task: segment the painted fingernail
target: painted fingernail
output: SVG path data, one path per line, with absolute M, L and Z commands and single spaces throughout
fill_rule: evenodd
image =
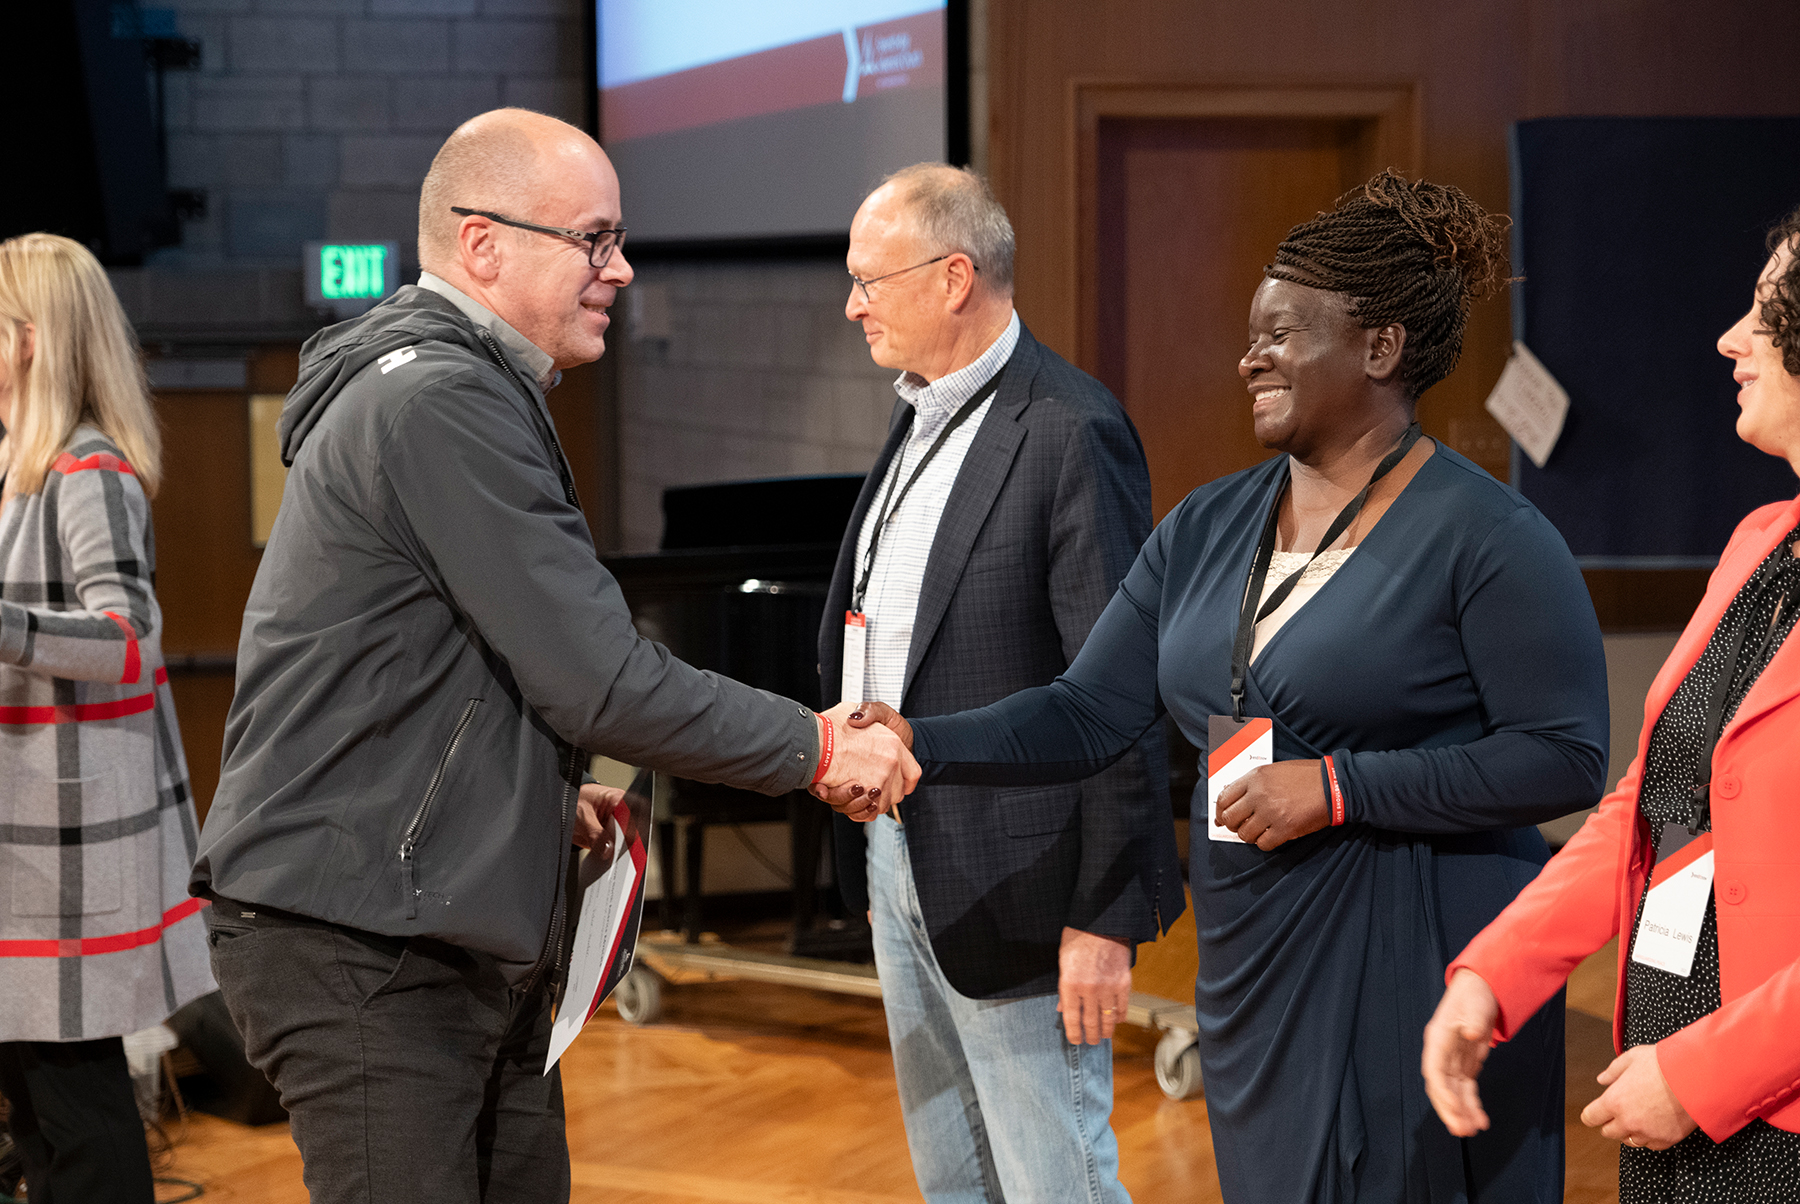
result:
M 864 713 L 859 710 L 858 711 L 854 711 L 849 715 L 849 719 L 854 720 L 860 720 L 864 717 Z
M 881 788 L 875 787 L 868 790 L 868 796 L 871 802 L 878 800 L 881 794 Z
M 850 792 L 852 798 L 860 797 L 864 793 L 864 789 L 859 785 L 851 785 Z

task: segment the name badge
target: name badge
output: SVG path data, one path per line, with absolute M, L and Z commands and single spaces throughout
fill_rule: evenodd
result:
M 855 703 L 863 702 L 866 688 L 867 615 L 861 612 L 847 611 L 845 616 L 840 689 L 840 701 Z
M 1207 818 L 1209 839 L 1246 844 L 1237 833 L 1217 822 L 1217 802 L 1223 789 L 1259 766 L 1270 764 L 1273 760 L 1272 719 L 1265 717 L 1252 717 L 1240 723 L 1231 716 L 1209 716 L 1207 775 Z
M 1684 977 L 1689 976 L 1714 877 L 1713 834 L 1708 831 L 1692 837 L 1682 824 L 1666 824 L 1658 851 L 1658 857 L 1649 882 L 1632 951 L 1632 961 Z

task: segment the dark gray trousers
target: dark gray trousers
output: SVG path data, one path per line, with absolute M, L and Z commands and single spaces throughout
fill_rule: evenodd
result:
M 570 1177 L 559 1069 L 543 1076 L 552 1012 L 542 991 L 522 996 L 506 985 L 493 958 L 435 940 L 387 937 L 220 900 L 208 910 L 212 965 L 228 1008 L 245 1041 L 247 1057 L 271 1080 L 288 1109 L 312 1204 L 555 1204 L 569 1199 Z
M 154 1190 L 144 1131 L 120 1037 L 86 1041 L 0 1043 L 0 1089 L 11 1106 L 9 1128 L 23 1160 L 31 1204 L 153 1204 Z

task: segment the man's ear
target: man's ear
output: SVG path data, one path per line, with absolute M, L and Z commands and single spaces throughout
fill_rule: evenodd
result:
M 945 262 L 946 298 L 949 308 L 954 312 L 959 312 L 970 304 L 976 285 L 977 272 L 971 259 L 965 253 L 957 252 L 948 256 Z
M 484 285 L 491 285 L 498 277 L 501 259 L 500 232 L 494 223 L 478 215 L 470 215 L 463 218 L 457 232 L 457 246 L 459 262 L 464 272 L 473 280 Z
M 1402 363 L 1407 333 L 1403 325 L 1394 323 L 1366 330 L 1368 345 L 1366 373 L 1371 380 L 1384 383 L 1394 379 Z

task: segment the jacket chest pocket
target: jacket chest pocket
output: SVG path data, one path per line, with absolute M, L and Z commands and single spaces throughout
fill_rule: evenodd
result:
M 116 773 L 76 778 L 59 778 L 15 769 L 8 784 L 15 820 L 6 873 L 11 879 L 11 911 L 14 916 L 74 918 L 115 912 L 122 907 L 125 842 L 142 838 L 126 828 L 122 793 Z

